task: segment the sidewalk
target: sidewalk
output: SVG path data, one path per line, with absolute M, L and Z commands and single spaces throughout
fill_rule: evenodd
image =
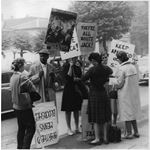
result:
M 123 140 L 121 143 L 113 144 L 112 143 L 108 145 L 102 145 L 98 147 L 94 147 L 94 146 L 88 144 L 88 142 L 83 142 L 81 138 L 81 134 L 76 135 L 72 136 L 68 136 L 64 133 L 66 133 L 66 128 L 62 125 L 65 124 L 64 115 L 61 111 L 60 115 L 61 121 L 59 127 L 62 131 L 60 133 L 60 139 L 58 143 L 54 145 L 49 145 L 51 146 L 46 147 L 46 149 L 63 149 L 61 148 L 68 149 L 84 149 L 97 148 L 118 149 L 127 148 L 133 149 L 134 147 L 139 148 L 147 148 L 149 139 L 148 132 L 149 127 L 148 124 L 148 105 L 144 105 L 146 106 L 142 106 L 142 116 L 140 120 L 138 121 L 139 131 L 139 132 L 141 136 L 139 139 L 127 140 Z M 1 135 L 1 149 L 15 149 L 16 147 L 16 142 L 17 126 L 17 122 L 16 118 L 11 118 L 13 119 L 6 120 L 2 122 L 1 127 L 1 133 L 4 132 L 6 133 L 3 135 Z M 119 126 L 121 127 L 124 125 L 120 123 Z
M 138 120 L 138 125 L 140 136 L 140 138 L 136 138 L 131 140 L 124 139 L 119 143 L 111 143 L 107 145 L 101 144 L 103 145 L 97 146 L 93 146 L 88 144 L 88 142 L 86 142 L 82 141 L 81 136 L 81 134 L 77 134 L 72 136 L 63 135 L 65 136 L 60 137 L 60 139 L 58 143 L 54 145 L 51 145 L 44 148 L 49 149 L 148 149 L 149 141 L 149 131 L 148 114 L 148 106 L 144 106 L 142 109 L 142 116 L 140 120 Z
M 107 145 L 101 144 L 103 145 L 97 146 L 93 146 L 88 144 L 88 142 L 85 142 L 81 140 L 81 136 L 80 134 L 71 136 L 67 136 L 63 138 L 61 138 L 59 142 L 57 144 L 45 147 L 47 149 L 148 149 L 149 136 L 148 133 L 149 133 L 148 131 L 149 129 L 148 120 L 144 120 L 143 122 L 139 124 L 139 128 L 140 138 L 138 138 L 130 140 L 124 139 L 119 143 L 111 143 Z

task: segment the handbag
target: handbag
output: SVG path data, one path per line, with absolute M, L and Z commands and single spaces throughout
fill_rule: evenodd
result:
M 109 92 L 109 97 L 113 99 L 117 99 L 118 98 L 117 91 L 114 90 Z
M 23 94 L 27 93 L 26 94 L 28 93 L 30 97 L 31 101 L 31 103 L 32 103 L 41 99 L 41 97 L 37 91 L 36 90 L 33 84 L 30 80 L 31 79 L 28 79 L 24 82 L 22 84 L 20 80 L 22 79 L 20 77 L 19 82 L 19 86 L 20 90 L 19 88 L 20 92 L 18 93 L 22 94 L 25 93 Z M 21 77 L 21 75 L 19 76 Z
M 87 99 L 88 97 L 88 90 L 84 83 L 82 81 L 79 81 L 75 82 L 75 83 L 74 87 L 76 92 L 80 95 L 81 98 L 82 96 L 82 99 Z M 73 73 L 73 77 L 76 77 L 73 67 L 72 69 Z
M 118 95 L 117 90 L 116 91 L 112 85 L 109 85 L 108 92 L 109 98 L 116 99 L 118 99 Z
M 29 92 L 30 98 L 32 102 L 32 103 L 41 99 L 41 96 L 35 91 L 31 91 L 33 92 Z
M 121 141 L 121 129 L 120 128 L 116 126 L 112 126 L 110 125 L 108 130 L 109 132 L 108 131 L 108 136 L 109 142 L 113 142 L 116 143 Z

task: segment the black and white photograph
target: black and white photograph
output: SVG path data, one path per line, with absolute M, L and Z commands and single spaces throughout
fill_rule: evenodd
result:
M 1 143 L 1 149 L 149 149 L 149 54 L 149 0 L 139 1 L 130 0 L 126 1 L 86 0 L 1 0 Z

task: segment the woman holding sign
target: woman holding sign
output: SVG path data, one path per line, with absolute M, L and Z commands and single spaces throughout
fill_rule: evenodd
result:
M 120 121 L 125 121 L 126 131 L 127 131 L 126 134 L 125 138 L 128 139 L 130 139 L 134 137 L 138 138 L 139 136 L 137 124 L 136 119 L 141 116 L 140 99 L 138 81 L 138 73 L 135 67 L 132 63 L 128 61 L 130 59 L 127 57 L 127 53 L 121 51 L 116 55 L 118 60 L 118 61 L 120 64 L 119 70 L 117 74 L 117 82 L 113 85 L 118 89 L 118 93 L 119 111 L 119 117 Z M 132 134 L 132 130 L 131 125 L 132 125 L 134 132 L 133 136 Z
M 89 143 L 94 145 L 98 144 L 102 144 L 102 137 L 100 137 L 100 128 L 103 128 L 104 134 L 104 135 L 103 139 L 105 144 L 108 144 L 107 133 L 107 121 L 108 123 L 111 119 L 111 114 L 109 101 L 107 93 L 105 88 L 104 85 L 109 80 L 109 76 L 112 74 L 112 70 L 109 67 L 102 64 L 102 60 L 101 55 L 100 55 L 97 53 L 91 53 L 89 57 L 89 61 L 93 64 L 93 67 L 90 68 L 82 78 L 82 81 L 90 80 L 90 90 L 89 94 L 88 113 L 88 119 L 90 123 L 94 123 L 95 139 Z
M 64 79 L 65 77 L 66 81 L 63 94 L 62 101 L 62 105 L 61 110 L 64 111 L 65 111 L 67 127 L 68 127 L 68 135 L 73 135 L 73 131 L 71 129 L 71 112 L 75 113 L 74 114 L 75 126 L 75 132 L 78 133 L 79 131 L 79 112 L 81 109 L 82 100 L 82 96 L 79 89 L 78 89 L 76 81 L 73 80 L 77 77 L 80 78 L 81 78 L 82 73 L 81 68 L 77 62 L 77 58 L 75 57 L 74 59 L 73 57 L 71 61 L 70 59 L 70 62 L 64 64 L 63 69 L 64 75 Z

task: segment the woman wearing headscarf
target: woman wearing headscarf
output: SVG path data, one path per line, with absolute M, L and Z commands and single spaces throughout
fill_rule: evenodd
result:
M 12 63 L 12 68 L 14 71 L 12 76 L 10 80 L 10 85 L 12 97 L 13 108 L 15 112 L 17 119 L 18 126 L 17 139 L 17 149 L 30 149 L 30 145 L 34 134 L 35 132 L 35 122 L 32 109 L 32 103 L 29 95 L 26 91 L 26 93 L 21 93 L 21 84 L 25 82 L 25 86 L 28 91 L 35 91 L 35 88 L 33 84 L 28 78 L 26 73 L 24 73 L 24 68 L 25 60 L 22 58 L 16 58 Z
M 118 94 L 119 112 L 119 117 L 120 121 L 125 121 L 126 133 L 126 134 L 125 138 L 130 139 L 134 137 L 139 137 L 138 129 L 136 120 L 141 116 L 141 111 L 140 98 L 139 91 L 138 78 L 138 74 L 137 70 L 134 65 L 130 62 L 128 56 L 127 58 L 127 53 L 121 51 L 116 54 L 117 58 L 117 59 L 120 64 L 119 70 L 117 74 L 117 81 L 114 85 L 118 90 Z M 132 136 L 132 128 L 130 127 L 133 127 L 134 133 Z
M 89 90 L 89 94 L 88 113 L 88 119 L 90 123 L 94 123 L 95 139 L 89 144 L 102 144 L 102 140 L 103 140 L 105 144 L 108 144 L 107 133 L 107 123 L 111 120 L 111 116 L 110 105 L 108 97 L 107 92 L 104 86 L 107 81 L 108 83 L 109 77 L 112 73 L 112 71 L 109 67 L 102 64 L 102 60 L 101 55 L 100 55 L 97 53 L 91 53 L 88 59 L 93 64 L 93 68 L 92 66 L 81 79 L 83 81 L 90 80 Z M 103 128 L 104 136 L 102 137 L 104 138 L 100 137 L 100 128 Z

